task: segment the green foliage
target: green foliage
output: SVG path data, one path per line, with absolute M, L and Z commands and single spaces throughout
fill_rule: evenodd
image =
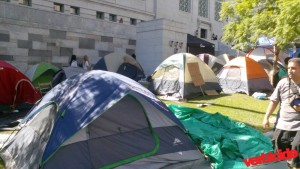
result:
M 222 8 L 220 14 L 221 20 L 227 20 L 228 24 L 224 28 L 224 34 L 222 40 L 232 44 L 235 49 L 245 50 L 251 46 L 255 46 L 258 38 L 262 36 L 269 37 L 267 38 L 275 37 L 275 45 L 281 49 L 282 49 L 288 45 L 300 36 L 300 0 L 263 0 L 265 1 L 257 0 L 231 0 L 222 3 Z

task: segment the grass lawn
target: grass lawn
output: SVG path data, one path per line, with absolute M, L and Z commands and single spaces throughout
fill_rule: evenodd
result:
M 245 123 L 263 132 L 269 131 L 272 129 L 264 130 L 262 127 L 262 121 L 266 110 L 270 100 L 259 100 L 245 94 L 222 94 L 217 96 L 202 96 L 195 99 L 184 102 L 177 102 L 167 101 L 161 100 L 166 104 L 176 104 L 184 106 L 189 107 L 200 109 L 209 113 L 213 113 L 218 112 L 233 119 L 233 120 Z M 212 103 L 214 104 L 204 107 L 198 107 L 197 105 L 203 103 Z M 0 158 L 0 169 L 4 169 L 3 164 Z M 9 133 L 12 131 L 4 132 L 4 133 Z M 276 116 L 275 112 L 272 116 Z
M 0 158 L 0 169 L 5 169 L 4 165 L 2 160 Z
M 260 100 L 248 95 L 244 94 L 222 94 L 217 96 L 201 96 L 195 99 L 184 102 L 177 102 L 161 100 L 166 104 L 176 104 L 184 106 L 189 107 L 200 109 L 209 113 L 214 113 L 218 112 L 233 119 L 233 120 L 245 123 L 257 129 L 262 132 L 270 131 L 272 129 L 264 130 L 262 124 L 265 112 L 269 104 L 269 100 Z M 198 107 L 197 105 L 201 103 L 212 103 L 214 104 L 204 107 Z M 272 116 L 276 117 L 277 109 Z M 274 124 L 270 124 L 272 128 Z

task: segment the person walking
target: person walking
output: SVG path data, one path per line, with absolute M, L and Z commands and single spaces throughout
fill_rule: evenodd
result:
M 70 62 L 69 63 L 71 67 L 78 67 L 77 59 L 76 55 L 72 55 L 71 58 Z
M 288 57 L 284 59 L 285 67 L 287 67 L 283 69 L 282 67 L 276 74 L 276 79 L 279 79 L 276 83 L 275 87 L 276 85 L 277 87 L 278 82 L 282 79 L 287 77 L 288 75 L 287 71 L 288 63 L 288 61 L 292 58 Z M 274 124 L 274 129 L 273 127 L 274 131 L 276 128 L 276 124 L 277 126 L 278 119 L 280 115 L 280 108 L 279 111 L 278 110 L 276 120 Z
M 271 126 L 269 124 L 269 119 L 270 115 L 274 112 L 278 104 L 280 103 L 280 111 L 279 109 L 280 116 L 277 123 L 273 136 L 272 141 L 275 151 L 277 152 L 280 150 L 285 152 L 287 148 L 291 150 L 297 150 L 300 154 L 300 104 L 295 103 L 300 100 L 300 58 L 293 58 L 288 61 L 288 77 L 284 78 L 280 80 L 270 98 L 270 102 L 265 114 L 263 122 L 263 126 L 265 129 Z M 300 158 L 299 156 L 288 161 L 288 166 L 293 169 L 300 169 Z
M 90 63 L 87 55 L 84 55 L 83 60 L 84 60 L 83 65 L 83 69 L 87 70 L 91 70 L 91 64 Z

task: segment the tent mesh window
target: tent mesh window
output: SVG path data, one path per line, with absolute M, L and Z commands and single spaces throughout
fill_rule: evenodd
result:
M 180 86 L 179 81 L 178 81 L 180 73 L 180 69 L 172 65 L 170 66 L 169 66 L 156 72 L 154 76 L 156 78 L 161 79 L 160 82 L 157 83 L 157 92 L 160 94 L 166 94 L 170 96 L 179 92 Z
M 227 87 L 230 87 L 231 89 L 235 89 L 239 88 L 242 82 L 241 79 L 241 69 L 238 67 L 230 67 L 230 68 L 227 73 L 227 76 L 225 80 L 226 80 Z

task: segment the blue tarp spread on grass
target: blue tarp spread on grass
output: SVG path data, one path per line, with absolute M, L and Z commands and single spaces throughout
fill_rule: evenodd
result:
M 200 147 L 203 151 L 211 160 L 215 169 L 247 169 L 247 167 L 242 160 L 245 158 L 260 156 L 263 151 L 266 155 L 269 151 L 273 151 L 272 146 L 271 140 L 267 137 L 262 134 L 257 130 L 243 123 L 234 121 L 228 117 L 221 114 L 220 113 L 210 114 L 204 111 L 198 109 L 185 107 L 177 105 L 169 105 L 170 109 L 183 124 L 193 140 L 195 144 Z

